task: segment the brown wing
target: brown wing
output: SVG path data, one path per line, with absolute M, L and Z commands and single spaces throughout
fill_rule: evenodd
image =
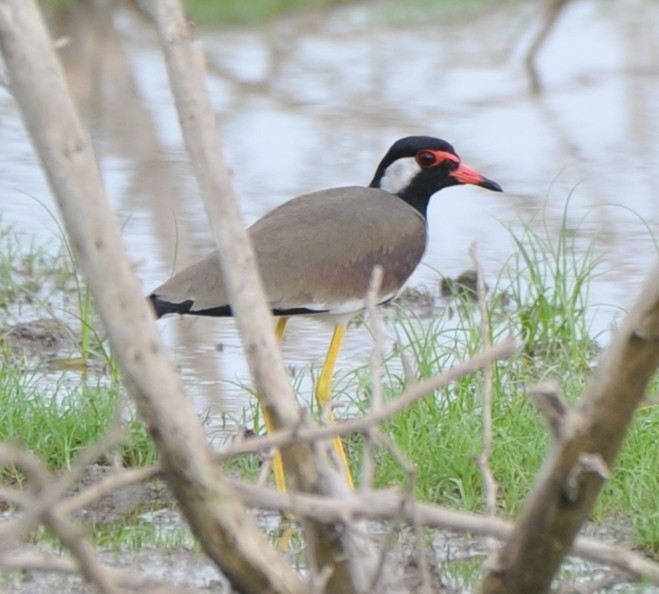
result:
M 382 301 L 392 298 L 402 287 L 420 261 L 426 246 L 426 222 L 418 212 L 396 196 L 378 189 L 358 187 L 348 187 L 322 191 L 298 197 L 272 210 L 249 229 L 268 299 L 272 309 L 284 314 L 288 310 L 308 310 L 341 313 L 361 310 L 373 267 L 379 263 L 384 270 L 381 294 Z M 221 309 L 229 305 L 220 274 L 217 251 L 180 272 L 154 291 L 154 298 L 170 304 L 189 303 L 189 313 L 217 309 L 216 315 L 228 315 Z

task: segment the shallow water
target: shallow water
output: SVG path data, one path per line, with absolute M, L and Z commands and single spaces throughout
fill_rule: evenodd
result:
M 602 262 L 590 293 L 594 335 L 609 328 L 620 307 L 627 307 L 657 256 L 653 232 L 659 223 L 659 61 L 659 6 L 639 0 L 612 2 L 586 0 L 569 5 L 541 54 L 539 64 L 546 91 L 539 99 L 531 96 L 522 57 L 539 22 L 537 11 L 525 3 L 488 11 L 467 21 L 386 23 L 377 10 L 355 7 L 282 20 L 261 29 L 201 31 L 208 57 L 208 81 L 244 218 L 248 224 L 289 197 L 324 187 L 368 182 L 379 159 L 394 139 L 411 134 L 433 134 L 450 140 L 467 163 L 503 185 L 503 196 L 474 188 L 452 188 L 435 197 L 429 209 L 430 243 L 425 260 L 409 284 L 437 290 L 438 272 L 453 277 L 471 266 L 468 248 L 475 241 L 489 280 L 494 280 L 514 249 L 508 228 L 526 225 L 556 238 L 567 207 L 567 227 L 584 253 L 591 244 Z M 127 9 L 76 5 L 75 11 L 52 22 L 53 31 L 72 40 L 61 52 L 76 100 L 94 138 L 103 175 L 146 294 L 174 270 L 212 250 L 213 243 L 182 143 L 155 32 L 144 17 Z M 250 384 L 239 341 L 232 320 L 169 319 L 159 322 L 200 409 L 216 405 L 239 424 L 251 401 L 239 384 Z M 3 222 L 13 224 L 26 238 L 51 239 L 58 234 L 51 197 L 7 89 L 0 89 L 0 211 Z M 331 329 L 313 320 L 292 320 L 283 346 L 285 359 L 296 371 L 321 362 Z M 364 326 L 349 331 L 338 366 L 346 370 L 367 362 L 373 344 L 368 330 Z M 311 392 L 308 373 L 302 380 L 302 393 Z

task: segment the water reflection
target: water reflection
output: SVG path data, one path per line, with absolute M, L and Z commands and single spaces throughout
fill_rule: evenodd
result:
M 246 223 L 251 223 L 275 205 L 305 191 L 367 181 L 392 139 L 411 134 L 432 134 L 452 140 L 467 163 L 502 184 L 508 193 L 502 196 L 467 187 L 442 192 L 429 206 L 431 240 L 424 264 L 410 283 L 437 287 L 436 270 L 453 277 L 470 265 L 468 247 L 477 240 L 487 274 L 494 279 L 514 248 L 505 226 L 529 223 L 558 235 L 568 197 L 567 226 L 585 251 L 594 240 L 596 253 L 603 261 L 591 295 L 596 332 L 609 325 L 614 306 L 626 306 L 658 253 L 651 233 L 659 222 L 659 101 L 659 6 L 636 1 L 607 3 L 591 0 L 570 5 L 538 61 L 547 93 L 536 99 L 529 92 L 521 57 L 537 15 L 525 4 L 490 11 L 465 23 L 383 24 L 374 12 L 357 6 L 280 21 L 256 31 L 203 31 L 208 57 L 208 81 Z M 93 135 L 105 181 L 146 293 L 176 269 L 192 262 L 212 248 L 212 241 L 182 144 L 156 36 L 148 17 L 118 3 L 77 3 L 50 20 L 54 34 L 71 38 L 61 53 L 76 101 Z M 247 402 L 244 390 L 218 380 L 250 382 L 232 320 L 166 320 L 160 324 L 202 409 L 216 403 L 238 418 Z M 7 90 L 0 90 L 0 185 L 3 219 L 30 236 L 49 236 L 57 228 L 41 202 L 52 208 L 45 183 Z M 330 330 L 311 320 L 293 321 L 284 346 L 286 360 L 297 369 L 322 361 Z M 366 328 L 348 333 L 340 364 L 351 367 L 367 361 L 371 342 Z

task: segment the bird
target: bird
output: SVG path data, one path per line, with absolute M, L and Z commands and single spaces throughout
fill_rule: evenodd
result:
M 451 144 L 441 139 L 430 136 L 409 136 L 395 141 L 380 162 L 369 185 L 330 188 L 298 196 L 274 208 L 251 226 L 248 231 L 255 253 L 267 300 L 273 315 L 277 317 L 276 336 L 281 341 L 288 317 L 302 315 L 317 316 L 331 321 L 335 327 L 315 390 L 315 396 L 321 410 L 326 410 L 328 423 L 334 421 L 329 405 L 333 372 L 348 321 L 365 309 L 366 295 L 374 268 L 380 265 L 382 272 L 377 304 L 384 304 L 395 299 L 421 261 L 427 245 L 427 207 L 432 196 L 444 188 L 467 184 L 498 192 L 502 191 L 501 186 L 465 165 Z M 197 262 L 181 270 L 154 290 L 148 297 L 158 318 L 168 314 L 227 317 L 232 313 L 216 250 Z M 337 437 L 332 441 L 349 485 L 353 482 L 341 440 Z M 281 459 L 277 454 L 273 462 L 276 486 L 285 491 L 286 485 Z M 273 430 L 270 419 L 264 414 L 267 432 Z

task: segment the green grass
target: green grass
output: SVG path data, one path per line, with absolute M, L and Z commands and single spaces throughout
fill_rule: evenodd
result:
M 27 242 L 9 227 L 0 225 L 0 329 L 0 405 L 0 440 L 15 441 L 32 451 L 53 471 L 69 467 L 81 449 L 99 439 L 111 424 L 124 397 L 116 364 L 109 352 L 106 341 L 93 314 L 89 294 L 76 272 L 70 250 L 63 240 L 55 250 L 50 246 Z M 37 357 L 21 351 L 11 342 L 10 326 L 18 320 L 27 321 L 36 318 L 56 321 L 71 336 L 73 348 L 72 356 L 61 360 L 43 359 L 36 344 Z M 156 454 L 145 430 L 132 414 L 126 413 L 124 424 L 129 439 L 118 450 L 126 465 L 142 465 L 155 461 Z M 2 473 L 20 481 L 20 472 L 5 467 Z M 89 371 L 93 362 L 94 372 Z
M 524 347 L 526 356 L 539 357 L 547 361 L 568 361 L 588 364 L 594 355 L 593 340 L 589 326 L 588 309 L 589 286 L 597 272 L 598 261 L 593 254 L 593 245 L 577 246 L 573 231 L 567 229 L 567 216 L 568 200 L 565 207 L 564 216 L 558 239 L 551 239 L 549 233 L 539 234 L 528 223 L 523 226 L 521 233 L 510 231 L 517 251 L 507 266 L 506 277 L 511 279 L 508 286 L 502 289 L 502 294 L 512 302 L 513 311 Z
M 184 7 L 190 18 L 204 25 L 225 24 L 250 25 L 259 24 L 286 13 L 297 11 L 324 8 L 346 3 L 347 0 L 251 0 L 247 2 L 240 0 L 184 0 Z
M 37 245 L 31 239 L 17 234 L 11 226 L 3 226 L 0 219 L 0 328 L 25 319 L 45 318 L 58 322 L 63 331 L 67 333 L 75 346 L 80 369 L 86 367 L 93 361 L 99 361 L 108 368 L 115 381 L 120 375 L 115 361 L 111 356 L 107 342 L 93 310 L 91 296 L 78 273 L 73 254 L 61 226 L 58 234 L 50 244 Z M 4 333 L 0 331 L 0 342 L 4 342 Z
M 184 7 L 189 17 L 204 25 L 250 25 L 261 24 L 282 15 L 326 8 L 347 4 L 358 4 L 352 0 L 251 0 L 247 2 L 243 0 L 184 0 Z M 402 3 L 394 1 L 373 6 L 371 11 L 376 19 L 389 22 L 416 21 L 433 16 L 447 18 L 459 16 L 505 0 L 415 0 Z
M 197 545 L 186 523 L 172 514 L 173 521 L 171 526 L 164 526 L 146 511 L 135 517 L 94 525 L 92 534 L 92 544 L 105 550 L 136 550 L 157 548 L 170 550 L 191 549 Z
M 106 386 L 88 382 L 83 376 L 71 385 L 66 377 L 47 386 L 40 374 L 27 372 L 23 366 L 6 362 L 0 370 L 0 440 L 15 442 L 35 453 L 48 468 L 54 471 L 69 468 L 82 449 L 98 440 L 105 434 L 116 417 L 122 396 L 120 386 L 116 384 Z M 125 466 L 140 466 L 155 462 L 156 454 L 145 429 L 133 415 L 122 423 L 129 437 L 117 451 Z M 20 482 L 22 473 L 11 467 L 6 467 L 1 471 L 4 476 Z M 106 459 L 97 462 L 106 463 Z
M 521 224 L 509 228 L 516 250 L 490 285 L 488 334 L 495 341 L 512 333 L 522 342 L 518 356 L 496 364 L 493 391 L 494 440 L 489 464 L 500 487 L 498 503 L 502 516 L 512 516 L 520 510 L 546 454 L 549 436 L 542 419 L 528 400 L 526 389 L 541 381 L 556 379 L 567 399 L 573 402 L 579 397 L 600 354 L 590 327 L 588 290 L 597 273 L 597 261 L 590 246 L 581 245 L 566 223 L 557 235 L 536 226 Z M 78 353 L 93 361 L 100 359 L 104 366 L 79 374 L 47 368 L 12 350 L 10 343 L 0 341 L 0 439 L 20 441 L 53 470 L 68 468 L 82 448 L 98 439 L 112 422 L 123 397 L 119 376 L 91 308 L 88 295 L 64 249 L 52 258 L 43 247 L 31 245 L 24 254 L 10 231 L 0 229 L 0 274 L 5 302 L 0 314 L 2 326 L 27 302 L 40 315 L 57 316 L 74 329 Z M 482 406 L 483 376 L 479 372 L 422 399 L 383 426 L 416 468 L 414 491 L 421 499 L 467 510 L 484 509 L 483 481 L 475 460 L 483 445 Z M 659 425 L 659 406 L 646 406 L 638 412 L 623 451 L 591 517 L 595 520 L 615 519 L 634 529 L 639 546 L 659 551 L 659 514 L 653 512 L 659 503 L 659 451 L 654 444 Z M 440 306 L 431 318 L 404 304 L 388 309 L 389 329 L 420 379 L 430 377 L 481 349 L 478 308 L 468 296 L 461 296 L 444 309 Z M 333 396 L 358 411 L 369 407 L 370 373 L 365 367 L 336 373 Z M 153 445 L 141 424 L 133 418 L 126 418 L 127 438 L 118 453 L 127 465 L 142 465 L 156 460 Z M 102 546 L 159 541 L 133 517 L 110 525 L 93 527 Z M 385 448 L 378 450 L 377 486 L 399 485 L 409 478 L 401 465 Z M 392 398 L 408 385 L 398 353 L 389 353 L 382 372 L 386 397 Z M 228 469 L 252 480 L 260 474 L 260 461 L 253 456 L 229 462 Z M 354 473 L 358 476 L 362 442 L 358 436 L 347 440 Z M 260 432 L 262 421 L 255 409 L 247 412 L 244 419 Z M 20 482 L 21 474 L 5 467 L 3 477 Z M 306 382 L 302 371 L 293 378 L 298 388 Z M 55 303 L 66 303 L 68 308 L 54 307 Z M 657 392 L 659 381 L 650 390 Z
M 0 225 L 0 441 L 18 444 L 33 453 L 52 472 L 64 471 L 73 465 L 80 452 L 103 437 L 121 414 L 124 441 L 93 462 L 103 465 L 118 459 L 126 467 L 149 465 L 156 461 L 157 453 L 145 427 L 139 422 L 126 399 L 116 364 L 108 349 L 107 342 L 92 310 L 89 293 L 77 273 L 69 247 L 60 237 L 54 245 L 38 245 L 17 235 L 10 227 Z M 173 533 L 157 533 L 157 528 L 136 517 L 94 527 L 93 535 L 100 545 L 116 548 L 146 542 L 153 546 L 172 546 L 183 538 Z M 11 326 L 17 322 L 29 322 L 35 319 L 48 320 L 69 335 L 72 347 L 60 361 L 43 354 L 38 343 L 26 352 L 12 341 Z M 25 478 L 22 469 L 10 464 L 0 467 L 1 482 L 14 486 L 23 486 Z M 33 537 L 38 539 L 46 536 L 38 531 Z
M 521 343 L 520 355 L 496 364 L 493 391 L 493 445 L 489 463 L 500 488 L 498 504 L 502 516 L 515 516 L 533 484 L 549 447 L 549 434 L 539 413 L 534 409 L 525 391 L 541 381 L 556 380 L 568 401 L 575 402 L 582 393 L 600 353 L 591 329 L 588 306 L 589 287 L 599 270 L 592 246 L 577 244 L 579 233 L 567 230 L 567 203 L 564 224 L 557 236 L 527 224 L 509 228 L 517 252 L 505 265 L 491 290 L 488 304 L 490 338 L 495 341 L 512 333 Z M 424 500 L 475 511 L 483 509 L 485 499 L 483 481 L 475 460 L 483 446 L 482 404 L 483 376 L 478 372 L 428 396 L 398 414 L 384 427 L 416 468 L 415 493 Z M 647 406 L 638 412 L 618 462 L 592 514 L 593 520 L 620 519 L 634 529 L 639 546 L 659 551 L 659 513 L 652 512 L 659 505 L 659 452 L 655 444 L 659 423 L 659 406 Z M 422 318 L 406 305 L 400 306 L 393 330 L 420 378 L 429 378 L 483 347 L 477 328 L 479 317 L 477 305 L 467 296 L 451 303 L 452 316 L 440 311 L 432 319 Z M 406 478 L 405 470 L 385 448 L 379 452 L 376 485 L 382 487 L 401 484 Z M 397 394 L 408 385 L 396 355 L 390 355 L 383 373 L 388 398 Z M 355 371 L 351 386 L 348 379 L 341 389 L 344 394 L 353 394 L 354 402 L 365 409 L 369 392 L 368 369 Z M 359 444 L 353 441 L 353 461 L 359 460 Z
M 0 218 L 0 280 L 0 310 L 6 310 L 11 306 L 31 306 L 40 297 L 45 301 L 54 293 L 61 293 L 70 279 L 71 268 L 67 263 L 62 250 L 56 251 L 55 256 L 51 254 L 50 245 L 37 245 L 29 238 L 19 237 L 11 226 L 3 225 Z
M 254 26 L 261 25 L 279 17 L 298 14 L 351 4 L 363 6 L 364 2 L 355 0 L 183 0 L 183 6 L 187 16 L 194 22 L 204 26 Z M 409 0 L 405 2 L 390 1 L 385 3 L 376 3 L 370 6 L 370 20 L 394 24 L 415 24 L 426 21 L 430 18 L 441 20 L 465 18 L 489 6 L 518 0 Z M 83 0 L 43 0 L 42 4 L 46 13 L 54 13 L 59 10 L 76 10 L 76 4 Z
M 499 486 L 498 508 L 503 517 L 512 517 L 519 511 L 534 482 L 549 448 L 549 432 L 527 395 L 527 389 L 545 380 L 556 380 L 567 400 L 574 403 L 580 396 L 601 353 L 590 324 L 589 287 L 598 274 L 598 260 L 591 245 L 581 244 L 579 229 L 568 229 L 568 201 L 565 208 L 563 225 L 558 233 L 526 223 L 508 228 L 516 249 L 492 284 L 488 305 L 490 339 L 495 341 L 511 334 L 520 342 L 519 355 L 496 364 L 493 391 L 493 440 L 490 464 Z M 415 467 L 415 494 L 423 500 L 474 511 L 483 510 L 485 499 L 483 481 L 476 459 L 483 447 L 482 403 L 483 377 L 479 372 L 423 398 L 385 424 L 385 429 Z M 659 450 L 654 445 L 659 426 L 659 406 L 646 406 L 638 412 L 621 455 L 591 516 L 594 521 L 623 520 L 626 526 L 633 527 L 639 545 L 650 550 L 659 550 L 659 513 L 652 512 L 659 505 Z M 478 330 L 479 308 L 467 294 L 450 303 L 451 315 L 440 307 L 433 317 L 422 317 L 416 309 L 405 304 L 389 309 L 390 329 L 420 379 L 432 377 L 483 348 Z M 366 367 L 337 373 L 334 384 L 334 398 L 365 412 L 369 405 L 370 369 Z M 377 487 L 398 486 L 408 480 L 407 472 L 391 452 L 383 448 L 378 451 Z M 382 372 L 386 397 L 393 398 L 408 386 L 398 353 L 389 353 Z M 354 474 L 358 476 L 363 443 L 358 436 L 346 440 Z M 650 389 L 650 394 L 659 391 L 659 380 Z M 252 465 L 247 471 L 253 477 L 256 469 Z

